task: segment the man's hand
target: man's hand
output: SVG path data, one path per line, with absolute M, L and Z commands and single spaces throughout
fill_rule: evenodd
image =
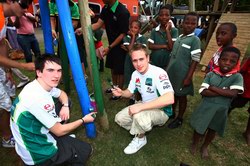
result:
M 81 26 L 79 29 L 78 27 L 75 31 L 76 34 L 78 35 L 82 35 L 83 32 Z
M 122 95 L 122 91 L 119 87 L 115 86 L 112 86 L 114 87 L 110 90 L 112 90 L 112 94 L 117 97 L 123 96 Z
M 70 118 L 70 114 L 69 107 L 65 107 L 63 105 L 60 111 L 59 115 L 62 121 L 66 121 L 67 120 Z
M 129 112 L 128 112 L 130 116 L 134 116 L 133 115 L 138 113 L 142 111 L 141 107 L 142 105 L 142 103 L 139 103 L 129 106 Z
M 97 113 L 96 112 L 92 112 L 86 115 L 82 118 L 84 121 L 84 123 L 89 123 L 94 121 Z

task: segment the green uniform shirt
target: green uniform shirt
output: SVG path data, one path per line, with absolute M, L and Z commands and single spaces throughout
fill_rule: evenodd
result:
M 188 71 L 189 71 L 192 60 L 195 61 L 199 62 L 200 61 L 201 53 L 201 48 L 200 39 L 193 34 L 195 33 L 191 33 L 191 34 L 185 36 L 181 35 L 179 36 L 174 44 L 173 49 L 171 53 L 171 56 L 170 61 L 167 68 L 167 72 L 174 89 L 175 93 L 175 95 L 179 96 L 194 95 L 193 84 L 192 82 L 190 85 L 191 86 L 183 87 L 183 82 L 187 75 Z
M 170 56 L 170 51 L 169 51 L 165 49 L 159 49 L 157 50 L 152 50 L 150 57 L 152 64 L 162 68 L 165 69 L 169 62 Z M 167 45 L 167 37 L 166 32 L 162 32 L 160 29 L 160 24 L 159 26 L 152 30 L 150 37 L 147 41 L 153 44 Z M 172 28 L 171 31 L 172 40 L 175 41 L 178 36 L 178 31 L 176 28 Z
M 71 18 L 77 20 L 81 19 L 80 18 L 79 8 L 78 7 L 76 3 L 75 2 L 73 6 L 70 6 Z M 58 16 L 58 12 L 57 7 L 55 3 L 49 3 L 50 16 Z

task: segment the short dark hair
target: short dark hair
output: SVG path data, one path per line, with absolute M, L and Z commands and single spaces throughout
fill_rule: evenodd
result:
M 141 50 L 142 51 L 146 54 L 147 58 L 149 55 L 148 50 L 146 46 L 142 44 L 138 43 L 136 45 L 135 43 L 129 52 L 131 56 L 132 52 Z
M 136 20 L 132 20 L 130 24 L 130 25 L 135 22 L 135 23 L 139 24 L 138 25 L 140 29 L 142 25 L 140 21 Z
M 197 17 L 197 23 L 199 19 L 199 15 L 195 12 L 187 12 L 189 13 L 185 14 L 183 21 L 185 21 L 185 19 L 189 16 L 193 16 Z
M 42 72 L 45 66 L 45 63 L 48 62 L 53 62 L 61 66 L 61 62 L 60 58 L 52 54 L 48 54 L 47 53 L 43 54 L 37 57 L 35 61 L 35 68 L 36 72 L 37 70 L 41 72 Z
M 240 50 L 238 48 L 230 46 L 224 48 L 223 49 L 220 55 L 220 58 L 224 56 L 225 54 L 225 52 L 232 52 L 237 54 L 238 56 L 238 60 L 240 58 L 241 54 Z
M 162 9 L 166 9 L 170 11 L 170 16 L 172 14 L 174 9 L 172 5 L 171 4 L 167 4 L 165 5 L 160 7 L 159 14 Z
M 231 29 L 233 34 L 237 34 L 237 27 L 234 23 L 230 22 L 225 22 L 223 23 L 219 26 L 227 25 L 225 26 L 230 26 L 230 30 Z

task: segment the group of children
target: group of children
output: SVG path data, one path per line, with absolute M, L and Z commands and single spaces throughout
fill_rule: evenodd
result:
M 190 150 L 192 154 L 195 154 L 200 139 L 204 136 L 204 141 L 200 150 L 202 158 L 208 158 L 208 146 L 215 137 L 216 133 L 223 137 L 229 109 L 230 110 L 237 107 L 242 107 L 246 105 L 250 98 L 249 82 L 250 68 L 250 58 L 248 58 L 242 69 L 240 75 L 240 60 L 241 52 L 233 45 L 233 40 L 237 35 L 237 28 L 234 23 L 223 23 L 217 28 L 216 35 L 216 40 L 219 47 L 209 63 L 206 71 L 206 75 L 199 92 L 202 96 L 202 100 L 193 113 L 190 122 L 194 130 L 192 142 Z M 201 43 L 199 38 L 195 36 L 194 31 L 197 26 L 199 17 L 195 12 L 191 12 L 185 15 L 182 26 L 183 28 L 182 34 L 178 37 L 178 31 L 170 21 L 170 10 L 166 5 L 159 10 L 159 25 L 153 29 L 148 40 L 148 47 L 151 51 L 150 57 L 151 63 L 166 70 L 175 92 L 175 104 L 172 104 L 174 120 L 167 126 L 172 129 L 182 126 L 184 111 L 185 113 L 187 106 L 187 95 L 194 95 L 194 91 L 192 79 L 195 69 L 201 58 Z M 124 46 L 127 51 L 136 43 L 146 44 L 143 36 L 139 34 L 141 25 L 139 21 L 132 21 L 130 25 L 130 30 L 128 34 L 124 39 Z M 128 85 L 131 75 L 134 70 L 128 53 L 126 60 L 125 67 L 125 74 L 125 86 Z M 248 146 L 250 143 L 250 116 L 247 127 L 243 135 L 246 139 Z M 179 111 L 175 119 L 175 112 L 177 104 L 179 104 Z

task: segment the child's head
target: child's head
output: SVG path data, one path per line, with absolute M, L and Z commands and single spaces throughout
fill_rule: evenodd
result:
M 220 57 L 218 61 L 219 67 L 220 67 L 220 71 L 223 73 L 227 73 L 231 71 L 237 64 L 239 60 L 241 54 L 239 49 L 238 49 L 234 47 L 227 47 L 225 48 L 224 48 L 220 55 Z
M 141 27 L 141 23 L 137 20 L 133 20 L 132 22 L 131 20 L 130 27 L 129 28 L 132 33 L 137 34 L 140 32 Z
M 183 30 L 183 34 L 185 35 L 189 35 L 187 34 L 193 33 L 198 24 L 199 15 L 197 13 L 193 12 L 191 12 L 187 13 L 184 17 L 184 19 L 182 24 Z
M 162 26 L 166 25 L 169 21 L 171 17 L 171 13 L 173 10 L 170 5 L 165 5 L 167 6 L 162 6 L 159 11 L 159 14 L 158 19 L 160 23 Z
M 218 28 L 216 32 L 216 38 L 217 44 L 218 46 L 222 46 L 224 47 L 229 46 L 233 44 L 233 40 L 237 35 L 237 28 L 235 24 L 234 23 L 226 22 L 227 23 L 222 23 Z

